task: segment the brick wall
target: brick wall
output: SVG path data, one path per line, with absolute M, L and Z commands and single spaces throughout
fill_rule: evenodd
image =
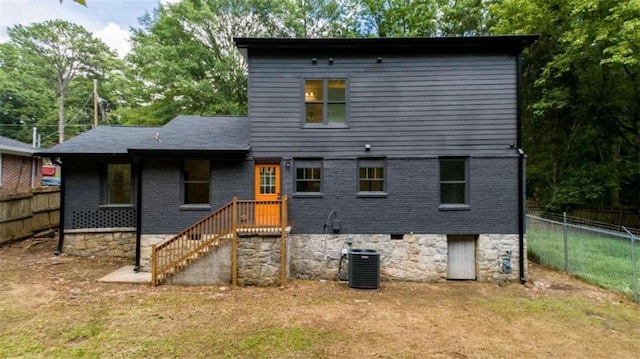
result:
M 0 195 L 29 192 L 31 188 L 33 161 L 33 157 L 18 156 L 7 154 L 0 154 L 1 158 L 0 161 L 2 166 L 0 188 Z M 36 188 L 40 185 L 42 177 L 41 171 L 42 161 L 36 157 L 36 162 L 35 166 L 36 174 L 34 181 Z
M 289 196 L 289 216 L 290 224 L 295 233 L 322 234 L 327 220 L 337 219 L 341 221 L 340 233 L 383 234 L 429 233 L 434 234 L 476 234 L 481 233 L 510 234 L 518 232 L 517 181 L 517 157 L 469 157 L 469 207 L 461 210 L 439 209 L 439 161 L 437 157 L 414 158 L 387 158 L 385 177 L 386 195 L 378 197 L 358 196 L 357 186 L 358 180 L 357 159 L 324 159 L 323 164 L 323 192 L 320 196 L 306 197 L 293 193 L 295 170 L 295 161 L 290 167 L 283 170 L 283 192 Z

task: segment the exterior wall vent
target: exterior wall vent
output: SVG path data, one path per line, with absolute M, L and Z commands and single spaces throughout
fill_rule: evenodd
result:
M 351 288 L 364 289 L 378 289 L 380 285 L 380 255 L 376 250 L 370 249 L 352 249 L 349 253 L 349 262 L 348 283 Z

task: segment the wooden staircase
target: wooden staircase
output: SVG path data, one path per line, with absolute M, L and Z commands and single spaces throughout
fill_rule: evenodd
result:
M 286 260 L 285 235 L 287 223 L 287 199 L 285 195 L 282 200 L 268 201 L 238 200 L 235 196 L 231 202 L 205 217 L 190 227 L 173 237 L 152 246 L 151 255 L 151 283 L 155 286 L 160 284 L 173 274 L 183 269 L 204 255 L 218 248 L 226 241 L 232 240 L 232 284 L 237 286 L 237 247 L 238 233 L 246 233 L 281 232 L 281 282 L 284 283 L 286 279 Z

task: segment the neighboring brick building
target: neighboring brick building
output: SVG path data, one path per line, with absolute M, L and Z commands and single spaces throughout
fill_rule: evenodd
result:
M 29 192 L 32 188 L 40 185 L 42 178 L 42 159 L 33 155 L 37 149 L 28 144 L 8 138 L 0 136 L 0 196 L 11 194 Z

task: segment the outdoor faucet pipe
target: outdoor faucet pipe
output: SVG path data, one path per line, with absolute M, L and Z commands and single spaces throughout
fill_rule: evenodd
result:
M 324 230 L 325 234 L 328 234 L 329 222 L 332 216 L 335 215 L 337 218 L 337 212 L 336 212 L 333 210 L 332 209 L 327 217 L 326 221 L 324 225 Z

